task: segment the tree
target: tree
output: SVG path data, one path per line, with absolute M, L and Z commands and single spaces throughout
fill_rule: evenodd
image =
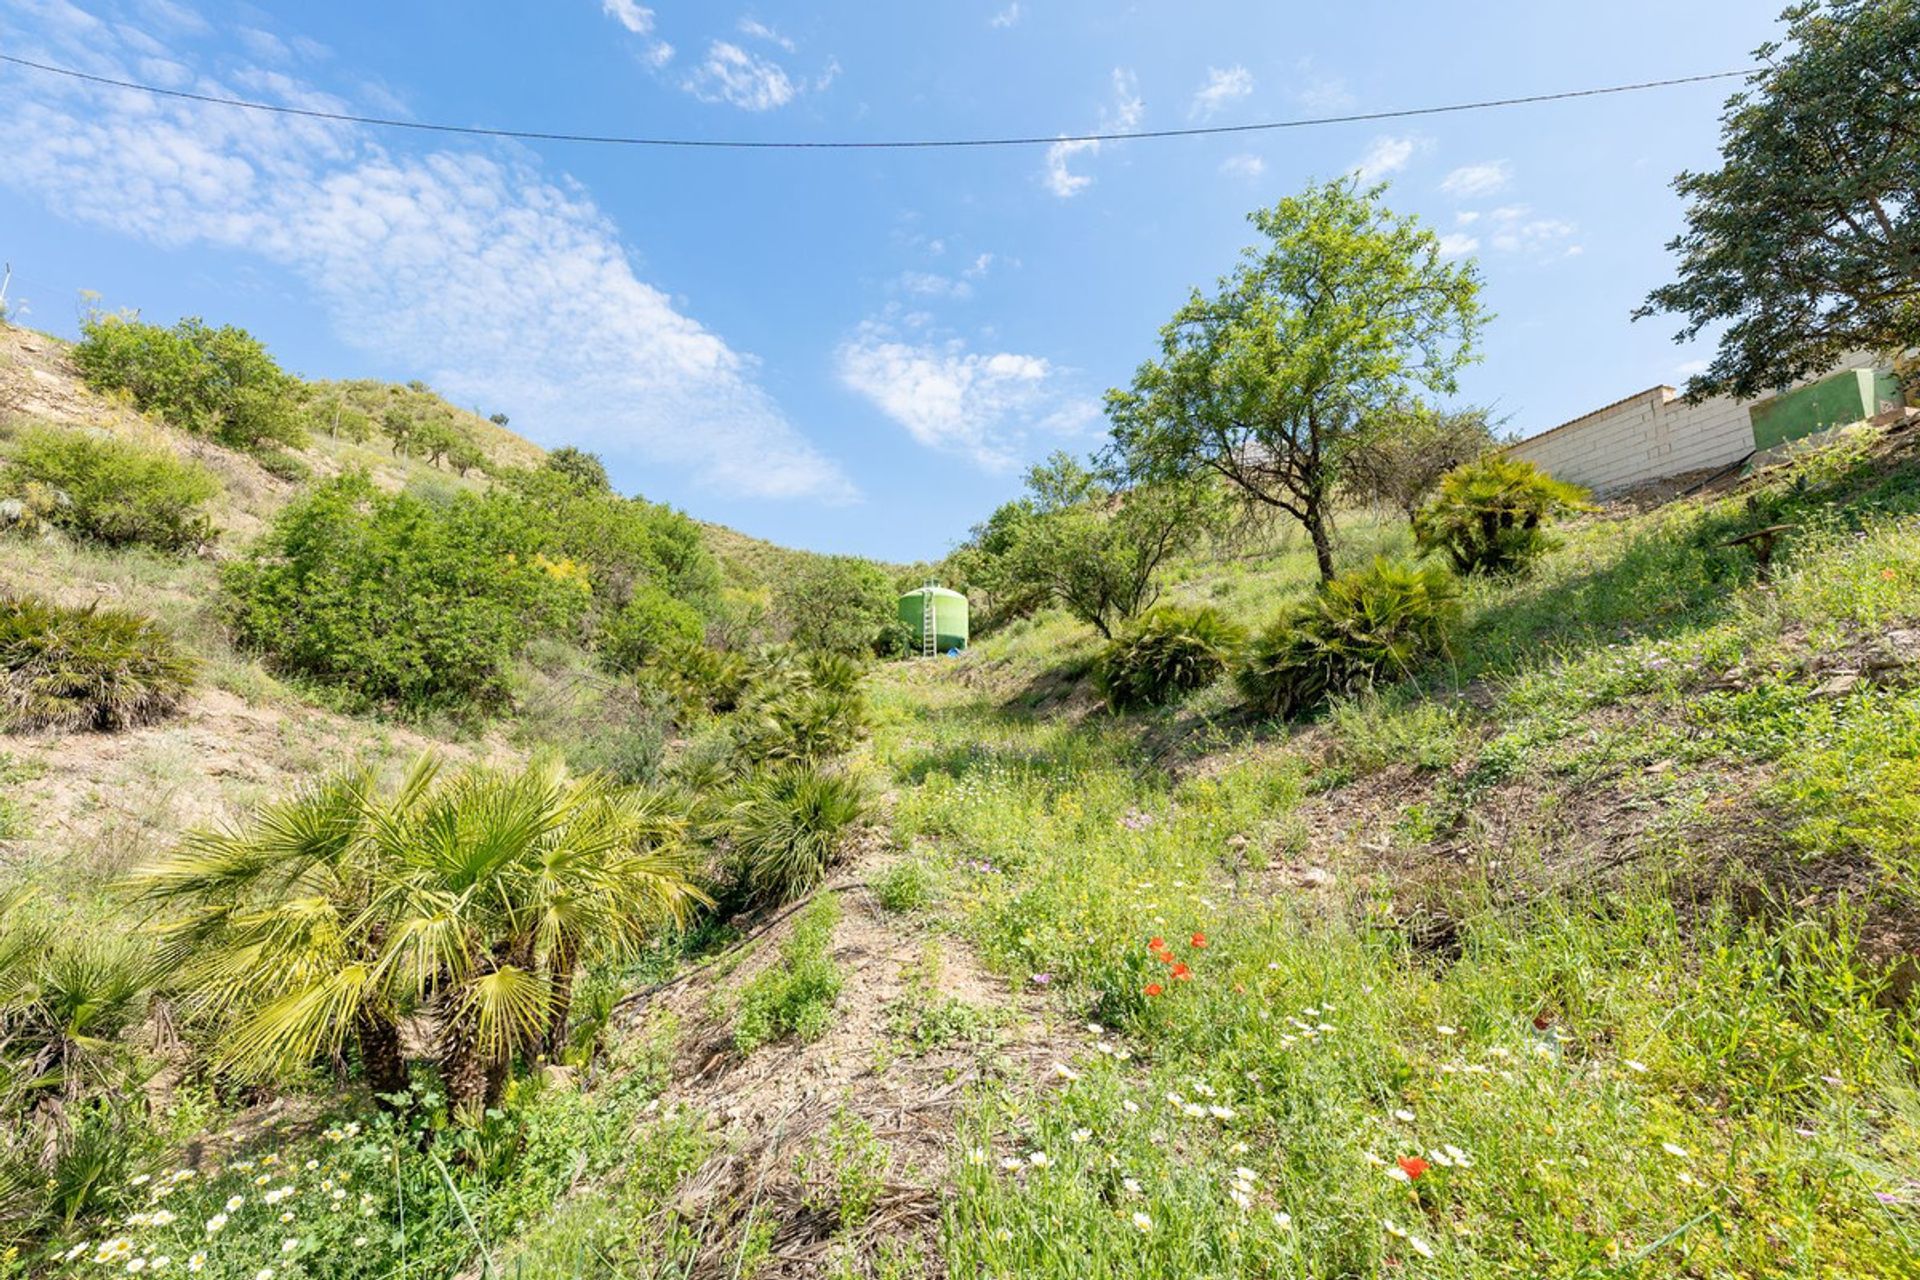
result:
M 1392 505 L 1411 520 L 1423 501 L 1448 471 L 1482 456 L 1496 445 L 1497 439 L 1486 408 L 1440 410 L 1419 404 L 1389 407 L 1371 416 L 1349 451 L 1341 488 L 1357 501 Z
M 1372 411 L 1414 399 L 1419 392 L 1451 393 L 1483 320 L 1476 267 L 1442 261 L 1439 238 L 1414 218 L 1395 215 L 1381 204 L 1383 185 L 1364 190 L 1352 176 L 1318 185 L 1249 216 L 1266 241 L 1249 249 L 1211 298 L 1197 290 L 1161 331 L 1161 357 L 1141 366 L 1131 388 L 1107 395 L 1114 457 L 1136 481 L 1161 481 L 1211 473 L 1225 478 L 1244 501 L 1283 510 L 1308 529 L 1323 581 L 1334 577 L 1328 510 L 1347 455 Z
M 811 558 L 795 571 L 784 601 L 790 617 L 792 641 L 801 648 L 851 656 L 873 656 L 897 626 L 897 595 L 888 574 L 871 560 L 850 556 L 819 556 Z
M 1679 174 L 1674 189 L 1688 202 L 1687 229 L 1668 246 L 1680 259 L 1677 280 L 1652 292 L 1635 317 L 1674 312 L 1687 318 L 1675 341 L 1690 342 L 1708 327 L 1725 325 L 1713 363 L 1688 383 L 1690 397 L 1725 393 L 1750 398 L 1827 371 L 1845 354 L 1858 350 L 1899 353 L 1920 340 L 1920 66 L 1920 5 L 1913 0 L 1816 0 L 1786 8 L 1787 43 L 1768 43 L 1755 53 L 1764 66 L 1727 104 L 1722 116 L 1722 165 L 1713 172 Z
M 1118 625 L 1150 607 L 1159 596 L 1158 570 L 1168 559 L 1186 549 L 1219 521 L 1217 491 L 1209 477 L 1183 477 L 1124 489 L 1114 473 L 1088 469 L 1061 452 L 1030 470 L 1024 517 L 1008 523 L 1010 544 L 1002 555 L 1001 577 L 1007 591 L 1050 598 L 1110 639 Z
M 597 455 L 573 446 L 563 446 L 550 452 L 545 459 L 544 466 L 547 470 L 564 477 L 576 491 L 583 493 L 612 494 L 612 488 L 609 476 L 603 462 Z
M 508 425 L 510 420 L 508 415 L 503 412 L 495 412 L 489 416 L 489 421 L 493 424 L 504 428 Z

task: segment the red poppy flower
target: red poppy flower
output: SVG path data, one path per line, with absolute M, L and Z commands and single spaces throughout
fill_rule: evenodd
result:
M 1162 964 L 1171 965 L 1175 963 L 1175 957 L 1170 950 L 1153 953 Z
M 1398 1158 L 1396 1162 L 1401 1171 L 1405 1173 L 1409 1180 L 1416 1180 L 1424 1174 L 1430 1166 L 1428 1161 L 1416 1156 L 1403 1156 Z
M 1190 939 L 1190 945 L 1194 948 L 1199 949 L 1203 949 L 1209 944 L 1205 934 L 1200 932 L 1195 932 Z
M 1150 940 L 1148 944 L 1150 951 L 1157 953 L 1165 949 L 1166 945 L 1164 939 L 1156 936 Z
M 1162 995 L 1164 990 L 1163 986 L 1158 983 L 1149 983 L 1143 988 L 1144 994 L 1150 997 L 1156 997 Z
M 1172 966 L 1171 973 L 1174 978 L 1185 981 L 1190 979 L 1191 975 L 1191 971 L 1187 965 L 1183 963 L 1177 963 Z

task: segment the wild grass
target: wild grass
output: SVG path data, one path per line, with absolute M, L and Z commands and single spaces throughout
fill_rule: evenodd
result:
M 836 894 L 823 894 L 797 913 L 792 930 L 781 946 L 777 962 L 754 976 L 738 991 L 733 1040 L 738 1051 L 748 1053 L 790 1034 L 804 1041 L 816 1039 L 827 1030 L 844 978 L 830 953 L 832 934 L 841 912 Z
M 1859 453 L 1797 466 L 1757 494 L 1630 518 L 1580 520 L 1529 580 L 1471 585 L 1452 660 L 1417 682 L 1334 703 L 1314 756 L 1228 740 L 1230 764 L 1179 783 L 1138 763 L 1139 736 L 1158 721 L 1056 720 L 1005 698 L 1065 647 L 1050 620 L 987 641 L 973 657 L 984 678 L 883 690 L 877 754 L 906 783 L 894 807 L 896 837 L 942 862 L 959 929 L 996 970 L 1092 1017 L 1055 1090 L 1035 1104 L 984 1094 L 967 1116 L 941 1242 L 950 1272 L 971 1275 L 1911 1275 L 1919 1249 L 1919 1028 L 1883 934 L 1914 922 L 1920 691 L 1898 679 L 1822 695 L 1822 675 L 1920 614 L 1920 535 L 1912 467 L 1892 473 Z M 1365 881 L 1330 897 L 1269 896 L 1258 867 L 1305 838 L 1290 815 L 1305 793 L 1324 791 L 1400 763 L 1429 780 L 1388 816 L 1399 840 L 1426 847 L 1502 783 L 1538 798 L 1540 813 L 1434 887 L 1376 861 Z M 1635 876 L 1516 895 L 1499 879 L 1551 847 L 1557 809 L 1598 788 L 1648 810 Z M 1749 865 L 1716 879 L 1727 850 L 1694 842 L 1732 811 L 1769 824 L 1741 857 L 1797 857 L 1803 869 Z M 1798 524 L 1768 577 L 1726 538 L 1785 512 Z M 1245 599 L 1299 577 L 1275 565 L 1262 582 L 1229 569 L 1181 587 L 1182 598 Z M 1430 893 L 1446 894 L 1452 942 L 1437 954 L 1405 922 Z M 1751 875 L 1802 890 L 1755 901 Z M 1836 893 L 1802 897 L 1808 878 L 1835 876 Z M 1721 778 L 1759 775 L 1732 795 Z

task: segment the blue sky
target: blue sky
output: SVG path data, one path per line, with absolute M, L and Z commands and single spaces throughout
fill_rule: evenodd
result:
M 502 142 L 322 123 L 147 98 L 0 65 L 0 245 L 30 325 L 72 335 L 82 288 L 164 323 L 189 313 L 255 330 L 290 368 L 312 377 L 420 378 L 545 444 L 577 443 L 602 453 L 620 487 L 787 544 L 901 560 L 938 556 L 1019 485 L 1022 466 L 1058 447 L 1082 453 L 1101 440 L 1100 394 L 1129 376 L 1189 287 L 1213 281 L 1250 237 L 1244 213 L 1315 180 L 1360 168 L 1482 266 L 1495 319 L 1461 391 L 1530 433 L 1657 382 L 1678 382 L 1707 352 L 1674 347 L 1668 321 L 1628 323 L 1630 309 L 1671 270 L 1663 245 L 1680 226 L 1672 173 L 1713 164 L 1723 83 L 1478 113 L 1232 137 L 992 150 L 909 152 L 671 151 Z M 530 129 L 769 139 L 1032 134 L 1173 127 L 1444 104 L 1734 69 L 1773 31 L 1776 5 L 1755 0 L 1309 4 L 971 0 L 814 5 L 566 0 L 244 5 L 204 0 L 0 0 L 0 51 L 145 83 L 371 115 Z

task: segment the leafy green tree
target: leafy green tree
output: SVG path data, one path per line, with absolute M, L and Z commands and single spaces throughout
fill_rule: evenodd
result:
M 359 705 L 391 705 L 407 710 L 486 708 L 505 701 L 507 664 L 528 640 L 572 627 L 587 606 L 588 590 L 577 568 L 539 554 L 550 535 L 536 509 L 507 495 L 460 494 L 444 504 L 378 490 L 364 474 L 354 472 L 316 486 L 281 511 L 268 531 L 222 574 L 230 616 L 241 641 L 267 654 L 280 669 L 340 688 Z
M 386 410 L 381 416 L 381 430 L 389 439 L 391 451 L 397 455 L 409 456 L 413 452 L 412 439 L 420 425 L 414 415 L 399 407 L 393 407 Z
M 792 642 L 802 648 L 852 656 L 872 656 L 888 638 L 898 618 L 898 600 L 889 575 L 874 562 L 855 556 L 817 556 L 803 563 L 795 572 L 785 592 L 784 605 L 789 615 Z
M 1687 317 L 1675 340 L 1688 343 L 1708 328 L 1723 326 L 1715 359 L 1687 388 L 1693 397 L 1719 393 L 1748 398 L 1827 371 L 1846 353 L 1861 350 L 1898 353 L 1920 342 L 1920 84 L 1920 5 L 1911 0 L 1815 0 L 1785 9 L 1786 41 L 1764 44 L 1755 55 L 1764 65 L 1728 103 L 1722 118 L 1722 164 L 1716 171 L 1681 173 L 1673 186 L 1687 202 L 1687 229 L 1668 246 L 1679 256 L 1678 280 L 1653 291 L 1635 318 L 1671 312 Z
M 1411 520 L 1421 504 L 1449 470 L 1482 457 L 1499 442 L 1486 408 L 1443 410 L 1416 404 L 1389 407 L 1370 416 L 1348 452 L 1342 482 L 1344 493 L 1361 502 L 1391 505 Z
M 1001 558 L 1001 579 L 1015 594 L 1029 592 L 1050 599 L 1110 639 L 1119 625 L 1150 607 L 1158 597 L 1160 567 L 1219 524 L 1218 486 L 1205 476 L 1180 476 L 1123 490 L 1116 475 L 1090 469 L 1059 452 L 1029 472 L 1027 508 L 1007 521 L 1008 547 Z
M 1162 480 L 1208 474 L 1223 477 L 1246 502 L 1281 509 L 1308 529 L 1323 581 L 1335 575 L 1328 513 L 1344 463 L 1370 413 L 1426 392 L 1451 393 L 1457 372 L 1470 360 L 1482 317 L 1476 267 L 1442 260 L 1439 238 L 1414 218 L 1396 215 L 1382 205 L 1383 186 L 1365 190 L 1351 177 L 1318 185 L 1249 216 L 1266 241 L 1248 250 L 1211 297 L 1196 291 L 1161 332 L 1161 358 L 1141 365 L 1131 388 L 1108 393 L 1114 454 L 1136 480 Z
M 184 430 L 211 437 L 234 448 L 253 450 L 275 446 L 300 447 L 307 441 L 297 402 L 297 381 L 280 369 L 264 346 L 244 330 L 233 326 L 209 327 L 197 318 L 184 318 L 170 329 L 140 322 L 135 314 L 107 314 L 93 311 L 82 322 L 83 339 L 72 352 L 83 378 L 96 390 L 126 392 L 141 411 L 151 413 Z
M 578 492 L 611 495 L 613 491 L 609 475 L 602 460 L 597 455 L 573 446 L 562 446 L 548 453 L 543 464 L 545 469 L 562 477 Z

